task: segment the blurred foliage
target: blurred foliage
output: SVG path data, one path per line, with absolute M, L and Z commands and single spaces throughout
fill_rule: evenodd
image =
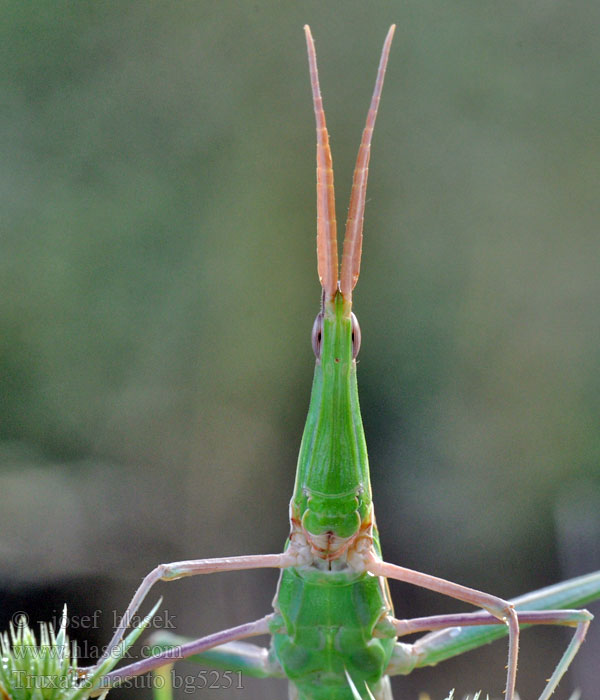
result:
M 320 300 L 315 261 L 314 130 L 302 25 L 312 24 L 337 174 L 338 220 L 344 221 L 352 168 L 385 31 L 392 20 L 398 25 L 373 146 L 362 274 L 355 296 L 363 333 L 359 380 L 382 542 L 388 559 L 510 596 L 600 566 L 583 552 L 573 571 L 561 571 L 554 512 L 560 494 L 600 489 L 598 202 L 600 174 L 600 4 L 584 2 L 420 2 L 174 2 L 4 2 L 0 30 L 1 139 L 0 192 L 0 558 L 5 585 L 89 574 L 111 576 L 122 584 L 121 610 L 135 583 L 159 560 L 278 550 L 287 535 L 287 508 L 311 379 L 310 328 Z M 276 578 L 269 572 L 182 583 L 171 595 L 183 633 L 203 633 L 259 615 L 269 606 Z M 464 689 L 502 686 L 503 648 L 495 655 L 493 679 L 487 662 L 466 659 L 469 677 Z M 447 609 L 436 597 L 394 587 L 400 615 Z M 456 665 L 440 681 L 438 696 L 456 683 Z M 247 691 L 271 698 L 282 692 L 259 685 Z M 431 687 L 425 671 L 405 688 Z

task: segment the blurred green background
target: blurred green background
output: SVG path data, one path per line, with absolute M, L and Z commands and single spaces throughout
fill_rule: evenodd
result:
M 280 551 L 288 530 L 287 511 L 314 364 L 309 332 L 320 301 L 315 256 L 315 134 L 302 25 L 312 25 L 337 176 L 338 219 L 344 222 L 353 166 L 385 32 L 392 21 L 398 24 L 373 145 L 362 271 L 354 302 L 364 335 L 358 374 L 379 524 L 386 558 L 507 597 L 600 567 L 600 364 L 599 186 L 600 176 L 600 4 L 587 2 L 325 2 L 2 2 L 0 50 L 2 68 L 0 254 L 0 579 L 4 627 L 14 610 L 28 610 L 33 620 L 50 618 L 67 602 L 74 616 L 102 609 L 102 629 L 73 630 L 79 638 L 107 642 L 113 609 L 121 612 L 141 577 L 161 560 Z M 183 581 L 160 587 L 180 633 L 199 635 L 261 616 L 270 608 L 277 574 L 253 572 Z M 396 698 L 484 689 L 501 695 L 506 647 L 500 644 L 394 682 Z M 560 629 L 525 634 L 519 684 L 523 698 L 535 698 L 567 639 Z M 391 586 L 399 617 L 464 609 L 407 586 Z M 285 698 L 285 683 L 249 681 L 235 698 Z M 597 663 L 581 661 L 569 683 L 598 690 Z M 568 681 L 556 698 L 568 698 Z

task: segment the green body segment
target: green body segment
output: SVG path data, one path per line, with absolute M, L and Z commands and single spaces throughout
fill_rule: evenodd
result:
M 346 670 L 360 693 L 365 691 L 365 682 L 373 693 L 377 693 L 395 645 L 394 629 L 385 625 L 385 616 L 392 613 L 385 581 L 368 574 L 350 575 L 346 572 L 336 573 L 292 568 L 282 572 L 275 608 L 280 614 L 285 633 L 274 633 L 271 650 L 288 678 L 296 687 L 300 700 L 353 700 L 353 693 L 346 677 Z M 374 636 L 376 626 L 378 634 L 387 636 Z

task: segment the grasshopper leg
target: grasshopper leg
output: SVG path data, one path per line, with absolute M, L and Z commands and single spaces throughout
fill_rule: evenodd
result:
M 255 555 L 232 557 L 181 561 L 158 565 L 145 577 L 135 593 L 98 664 L 102 663 L 110 655 L 120 642 L 126 629 L 150 590 L 158 581 L 170 581 L 189 576 L 229 571 L 234 571 L 264 568 L 285 568 L 297 562 L 296 558 L 293 553 L 287 552 L 279 554 Z
M 548 700 L 564 675 L 583 642 L 593 616 L 586 610 L 562 610 L 553 610 L 517 611 L 519 624 L 525 626 L 542 624 L 552 625 L 575 626 L 575 632 L 540 696 L 539 700 Z M 449 648 L 453 643 L 456 655 L 466 650 L 459 639 L 463 627 L 496 625 L 505 633 L 505 626 L 499 626 L 496 618 L 485 612 L 476 612 L 451 615 L 441 615 L 403 620 L 397 619 L 391 620 L 399 636 L 424 631 L 447 630 L 453 628 L 455 640 L 445 642 Z M 434 665 L 438 662 L 441 634 L 432 633 L 423 637 L 411 645 L 399 644 L 387 672 L 391 675 L 406 674 L 416 667 Z
M 106 674 L 103 678 L 102 687 L 106 688 L 117 686 L 129 679 L 173 662 L 179 660 L 204 653 L 211 649 L 224 645 L 229 647 L 229 656 L 232 660 L 237 658 L 238 664 L 257 667 L 256 646 L 246 644 L 233 647 L 232 643 L 238 640 L 270 633 L 269 625 L 276 614 L 272 613 L 257 620 L 211 634 L 178 646 L 168 648 L 154 655 Z M 271 666 L 265 649 L 258 663 L 262 668 L 264 676 L 273 676 L 280 675 L 281 670 Z M 252 655 L 249 654 L 249 647 L 252 647 Z
M 242 641 L 232 641 L 189 656 L 188 660 L 208 667 L 240 672 L 255 678 L 285 677 L 283 669 L 270 658 L 268 648 Z M 185 645 L 193 641 L 193 639 L 162 630 L 158 630 L 149 638 L 154 650 L 164 651 Z
M 365 556 L 364 563 L 367 570 L 375 575 L 407 582 L 480 607 L 487 611 L 495 618 L 508 627 L 509 643 L 507 669 L 507 678 L 505 690 L 505 700 L 514 700 L 515 696 L 516 677 L 518 656 L 519 628 L 518 617 L 513 605 L 507 601 L 492 595 L 433 576 L 402 567 L 383 561 L 371 552 Z

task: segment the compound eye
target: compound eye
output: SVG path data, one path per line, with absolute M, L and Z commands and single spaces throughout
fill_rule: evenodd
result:
M 353 359 L 355 360 L 357 356 L 360 349 L 361 341 L 361 333 L 359 324 L 357 319 L 354 313 L 351 313 L 352 331 L 352 345 Z
M 321 355 L 322 329 L 323 327 L 323 312 L 320 312 L 317 316 L 315 320 L 313 325 L 311 338 L 313 351 L 317 359 L 319 360 Z

